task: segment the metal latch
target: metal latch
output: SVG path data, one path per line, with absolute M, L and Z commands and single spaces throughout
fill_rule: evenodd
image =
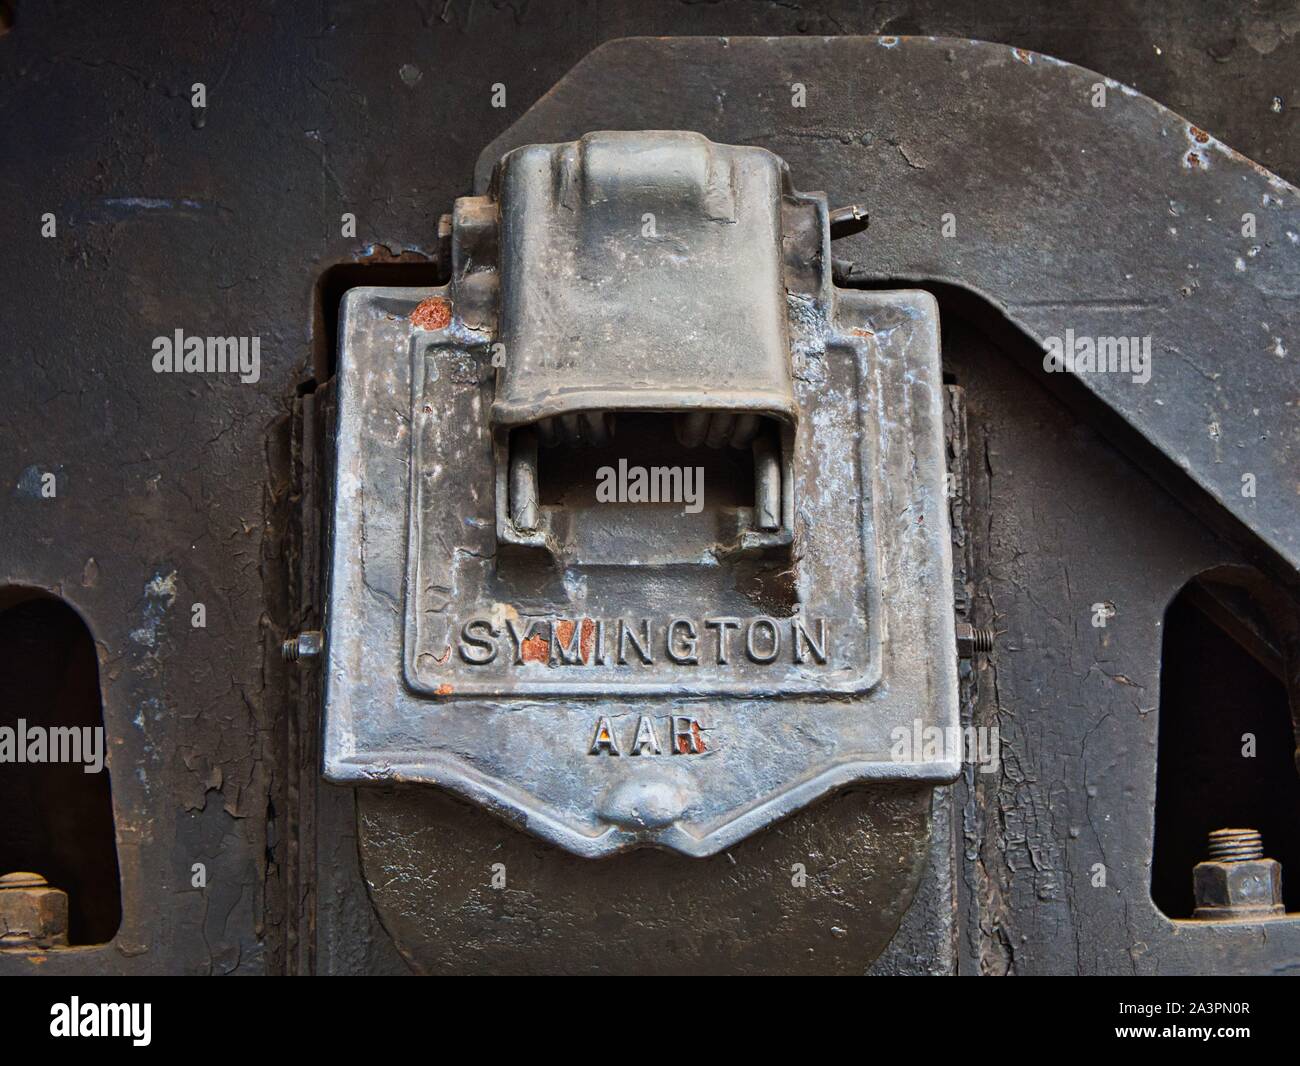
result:
M 575 144 L 530 146 L 508 155 L 498 175 L 502 277 L 498 334 L 502 364 L 490 412 L 497 448 L 499 541 L 548 548 L 560 561 L 598 548 L 578 517 L 538 503 L 538 457 L 562 445 L 605 447 L 630 415 L 652 413 L 662 416 L 636 424 L 648 439 L 630 448 L 652 462 L 645 470 L 696 472 L 686 453 L 701 447 L 730 447 L 752 454 L 752 492 L 731 511 L 715 513 L 722 526 L 703 530 L 707 552 L 772 547 L 791 543 L 793 516 L 790 455 L 797 419 L 785 302 L 780 297 L 783 275 L 782 166 L 765 150 L 713 146 L 701 136 L 595 134 Z M 648 487 L 683 495 L 671 474 L 660 474 Z M 660 454 L 670 429 L 676 442 L 675 463 Z
M 444 786 L 579 854 L 594 856 L 644 843 L 706 856 L 828 792 L 860 782 L 953 780 L 960 752 L 939 741 L 957 728 L 956 671 L 936 306 L 927 293 L 846 291 L 832 285 L 827 199 L 795 191 L 783 161 L 763 148 L 718 145 L 686 132 L 596 132 L 571 143 L 527 146 L 505 155 L 484 195 L 457 200 L 452 215 L 453 280 L 441 289 L 352 289 L 341 322 L 338 445 L 327 647 L 325 773 L 336 782 L 409 781 Z

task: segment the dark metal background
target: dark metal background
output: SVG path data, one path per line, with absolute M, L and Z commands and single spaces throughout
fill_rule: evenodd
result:
M 436 0 L 420 4 L 260 5 L 233 12 L 190 3 L 128 6 L 17 4 L 13 28 L 0 38 L 0 362 L 5 370 L 0 441 L 0 577 L 57 590 L 86 616 L 99 647 L 123 883 L 123 926 L 114 944 L 51 957 L 42 972 L 373 972 L 405 969 L 373 916 L 357 871 L 352 793 L 317 785 L 309 731 L 294 721 L 277 643 L 294 619 L 296 560 L 281 553 L 293 520 L 293 393 L 328 364 L 327 334 L 315 285 L 329 267 L 363 258 L 371 244 L 433 256 L 437 215 L 471 188 L 477 155 L 602 40 L 637 34 L 929 34 L 997 40 L 1078 63 L 1137 88 L 1287 179 L 1298 178 L 1296 3 L 1175 7 L 1159 4 L 860 4 L 476 3 Z M 1002 775 L 974 790 L 960 816 L 963 847 L 962 969 L 995 972 L 1287 969 L 1300 954 L 1292 937 L 1257 945 L 1226 934 L 1165 938 L 1146 894 L 1149 806 L 1142 797 L 1153 777 L 1157 644 L 1152 623 L 1189 572 L 1235 556 L 1099 435 L 995 351 L 1018 343 L 945 323 L 945 359 L 968 388 L 982 607 L 1006 630 L 993 688 L 999 707 L 1035 706 L 1036 713 L 1001 717 L 1008 754 Z M 150 371 L 151 339 L 180 327 L 193 334 L 260 334 L 263 378 L 257 386 Z M 1096 636 L 1075 627 L 1098 588 L 1137 604 L 1105 669 L 1065 669 Z M 465 862 L 487 866 L 515 831 L 451 814 L 457 832 L 478 837 Z M 892 145 L 884 144 L 918 181 L 936 176 L 936 145 Z M 58 500 L 33 499 L 17 486 L 29 467 L 59 472 Z M 1100 895 L 1086 886 L 1094 854 L 1122 873 L 1122 891 Z M 688 92 L 686 85 L 645 83 L 638 89 L 660 114 Z M 145 586 L 176 571 L 176 599 L 162 610 Z M 627 90 L 633 67 L 613 67 L 593 91 Z M 892 953 L 895 970 L 943 953 L 921 946 Z M 206 893 L 189 889 L 189 867 L 200 860 L 210 868 Z M 829 129 L 825 156 L 867 130 Z M 188 97 L 193 81 L 208 85 L 208 109 L 196 116 Z M 360 240 L 339 237 L 341 212 L 356 212 Z M 208 629 L 189 628 L 189 605 L 207 603 Z M 907 918 L 903 930 L 919 945 L 932 925 Z M 59 237 L 40 238 L 40 215 L 57 214 Z M 491 83 L 508 85 L 508 108 L 490 107 Z M 1111 531 L 1108 539 L 1088 537 L 1078 515 Z M 130 639 L 146 623 L 155 627 L 153 647 Z M 463 952 L 448 964 L 470 971 L 482 960 Z M 936 100 L 913 91 L 910 107 L 933 110 Z M 0 968 L 22 972 L 33 964 L 7 957 Z M 869 91 L 909 92 L 903 79 Z M 1129 813 L 1104 825 L 1100 809 Z

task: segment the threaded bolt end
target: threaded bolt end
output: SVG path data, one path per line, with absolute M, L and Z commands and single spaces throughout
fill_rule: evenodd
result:
M 1261 834 L 1257 830 L 1251 829 L 1226 828 L 1212 831 L 1208 834 L 1208 844 L 1209 860 L 1214 862 L 1231 863 L 1258 860 L 1264 858 L 1264 851 Z
M 969 623 L 958 621 L 955 626 L 955 631 L 958 653 L 961 658 L 970 659 L 975 653 L 990 653 L 993 649 L 996 634 L 993 629 L 973 626 Z
M 323 651 L 325 634 L 320 630 L 306 630 L 293 637 L 285 640 L 282 644 L 282 656 L 286 661 L 293 662 L 313 659 L 321 655 Z

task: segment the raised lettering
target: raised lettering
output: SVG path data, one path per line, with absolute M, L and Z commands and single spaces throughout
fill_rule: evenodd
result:
M 671 719 L 671 750 L 674 755 L 698 754 L 706 750 L 700 723 L 694 716 L 674 715 Z
M 589 753 L 593 755 L 608 754 L 612 756 L 617 756 L 621 754 L 608 717 L 602 715 L 598 720 Z
M 652 664 L 654 660 L 651 648 L 651 625 L 649 619 L 642 619 L 643 635 L 639 640 L 624 620 L 620 619 L 618 635 L 618 665 L 627 665 L 625 654 L 626 643 L 631 642 L 643 664 Z
M 779 654 L 781 645 L 780 634 L 776 624 L 771 618 L 759 617 L 750 622 L 746 632 L 746 653 L 752 662 L 762 664 L 769 663 L 775 660 Z M 770 649 L 766 652 L 759 652 L 756 637 L 756 633 L 761 627 L 767 631 L 767 642 Z
M 675 618 L 670 621 L 667 631 L 667 654 L 673 662 L 684 665 L 695 665 L 700 661 L 697 652 L 697 632 L 692 621 L 685 618 Z M 684 639 L 678 636 L 679 627 L 685 630 Z
M 706 618 L 704 624 L 706 628 L 717 629 L 718 633 L 717 662 L 720 666 L 729 664 L 728 651 L 728 630 L 739 629 L 741 623 L 739 618 L 721 617 L 719 618 Z
M 818 663 L 825 664 L 827 660 L 828 637 L 827 632 L 827 624 L 825 618 L 817 620 L 819 639 L 815 641 L 806 629 L 802 619 L 796 618 L 792 623 L 795 660 L 798 664 L 805 662 L 805 643 Z
M 552 620 L 550 627 L 550 661 L 555 662 L 558 656 L 560 663 L 568 665 L 582 664 L 581 640 L 582 630 L 581 623 L 564 620 Z M 570 638 L 567 647 L 563 642 L 561 631 L 565 625 L 570 626 Z
M 478 665 L 490 663 L 496 659 L 498 652 L 497 644 L 495 639 L 498 635 L 498 631 L 487 619 L 477 618 L 466 622 L 462 628 L 459 652 L 462 659 L 469 664 Z M 473 632 L 477 629 L 486 630 L 486 636 L 478 636 Z
M 661 751 L 653 726 L 653 721 L 651 717 L 642 714 L 639 719 L 637 730 L 630 752 L 631 756 L 639 756 L 644 754 L 659 755 Z

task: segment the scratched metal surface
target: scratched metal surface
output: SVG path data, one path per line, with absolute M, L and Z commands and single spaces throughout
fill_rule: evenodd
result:
M 971 42 L 895 40 L 759 41 L 618 41 L 597 51 L 479 159 L 480 189 L 497 155 L 519 144 L 566 139 L 581 129 L 656 127 L 699 129 L 714 138 L 761 144 L 813 168 L 834 202 L 865 202 L 886 219 L 846 251 L 842 277 L 869 286 L 922 276 L 982 297 L 981 307 L 1004 313 L 1003 361 L 973 377 L 1017 365 L 1030 392 L 981 413 L 980 443 L 1006 428 L 1007 409 L 1060 402 L 1099 426 L 1163 487 L 1134 507 L 1138 485 L 1076 484 L 1058 450 L 1023 438 L 1013 457 L 1024 472 L 1008 491 L 987 452 L 980 490 L 989 512 L 980 541 L 984 608 L 1009 636 L 981 694 L 983 722 L 1006 724 L 1009 761 L 957 794 L 982 834 L 966 841 L 965 967 L 983 972 L 1259 972 L 1292 968 L 1300 948 L 1300 919 L 1271 924 L 1262 946 L 1259 929 L 1169 921 L 1148 895 L 1148 867 L 1153 832 L 1160 617 L 1177 590 L 1201 569 L 1248 554 L 1294 589 L 1296 374 L 1288 357 L 1299 263 L 1293 238 L 1300 215 L 1296 189 L 1152 102 L 1112 83 L 1113 124 L 1100 123 L 1085 101 L 1096 76 L 1038 55 Z M 1068 331 L 1097 336 L 1154 334 L 1158 338 L 1150 390 L 1098 374 L 1060 385 L 1033 371 L 1042 340 Z M 1122 591 L 1128 618 L 1096 647 L 1071 619 L 1088 617 L 1084 597 L 1097 585 Z M 826 113 L 810 119 L 789 106 L 785 90 L 813 73 L 840 87 Z M 945 208 L 961 201 L 966 236 L 947 249 L 933 236 Z M 1110 534 L 1080 545 L 1066 534 L 1079 502 Z M 643 84 L 664 73 L 682 94 L 611 93 L 610 84 Z M 1239 493 L 1243 470 L 1264 477 L 1271 487 L 1264 504 Z M 1110 891 L 1088 896 L 1089 872 L 1096 860 L 1111 867 Z M 1242 244 L 1240 213 L 1258 210 L 1262 235 Z M 1085 154 L 1106 178 L 1103 185 L 1069 167 Z M 1128 550 L 1142 529 L 1149 547 L 1138 566 Z M 1009 490 L 1016 501 L 1012 516 L 999 513 Z M 1082 591 L 1070 579 L 1080 569 L 1091 582 Z M 1017 98 L 1013 118 L 994 101 Z M 905 94 L 873 91 L 907 82 Z
M 999 631 L 997 652 L 980 667 L 973 722 L 1000 728 L 1001 761 L 994 773 L 969 769 L 956 791 L 961 972 L 993 974 L 1287 973 L 1300 966 L 1300 919 L 1292 917 L 1265 927 L 1169 921 L 1153 904 L 1149 888 L 1156 804 L 1157 735 L 1162 715 L 1176 728 L 1181 707 L 1160 705 L 1162 618 L 1171 598 L 1194 575 L 1217 564 L 1242 562 L 1241 554 L 1197 520 L 1100 430 L 1041 384 L 1015 357 L 1029 342 L 1006 325 L 949 302 L 945 319 L 945 367 L 965 385 L 971 466 L 970 529 L 976 561 L 973 590 L 975 620 Z M 1106 629 L 1093 629 L 1088 620 L 1091 603 L 1113 598 L 1118 612 Z M 1213 813 L 1217 799 L 1193 778 L 1183 783 Z M 1106 885 L 1094 886 L 1097 862 L 1106 865 Z
M 247 5 L 237 12 L 192 2 L 128 5 L 106 18 L 100 4 L 22 5 L 0 51 L 0 274 L 23 282 L 0 298 L 4 433 L 0 435 L 0 571 L 60 592 L 85 615 L 99 644 L 123 875 L 125 922 L 116 944 L 48 958 L 41 971 L 267 972 L 311 963 L 283 956 L 286 925 L 319 944 L 316 963 L 333 972 L 390 971 L 404 968 L 371 915 L 356 864 L 351 792 L 322 786 L 313 824 L 323 844 L 304 853 L 306 883 L 320 882 L 320 907 L 277 893 L 299 819 L 279 766 L 286 699 L 273 650 L 290 618 L 279 552 L 290 482 L 287 416 L 295 386 L 312 372 L 312 283 L 330 265 L 364 258 L 369 245 L 432 249 L 435 217 L 470 188 L 475 157 L 598 43 L 630 34 L 930 34 L 1001 41 L 1078 63 L 1137 88 L 1286 178 L 1300 177 L 1300 137 L 1296 137 L 1296 2 L 1204 5 L 1055 3 L 1049 16 L 1035 3 L 755 3 L 570 2 L 512 6 L 458 1 L 428 4 Z M 1069 970 L 1080 951 L 1071 912 L 1089 905 L 1058 875 L 1049 908 L 1036 904 L 1043 850 L 1033 844 L 1050 826 L 1020 834 L 1006 859 L 990 844 L 987 867 L 1015 887 L 987 929 L 967 929 L 997 965 Z M 265 341 L 260 383 L 157 381 L 147 369 L 150 338 L 175 327 L 261 333 Z M 1008 493 L 1020 473 L 1010 469 L 997 490 L 1001 553 L 1071 510 L 1050 491 Z M 988 404 L 1014 445 L 1056 456 L 1068 412 L 1020 413 L 1023 383 L 1013 382 Z M 1023 590 L 1011 601 L 1023 632 L 1048 634 L 1022 661 L 1026 687 L 1072 641 L 1070 628 Z M 48 512 L 13 488 L 32 465 L 61 469 L 69 489 Z M 1013 812 L 1049 809 L 1041 784 L 1012 788 Z M 215 873 L 206 897 L 188 890 L 188 864 L 203 859 Z M 482 867 L 509 832 L 494 825 L 466 861 Z M 210 607 L 207 633 L 189 632 L 183 608 L 201 597 Z M 1080 738 L 1040 725 L 1043 746 L 1078 751 Z M 197 79 L 211 87 L 207 113 L 194 115 L 187 94 Z M 1103 936 L 1106 953 L 1088 965 L 1124 967 L 1128 956 Z M 1082 471 L 1076 493 L 1113 492 L 1114 486 Z M 176 570 L 177 601 L 144 591 Z M 509 82 L 508 108 L 492 109 L 488 85 Z M 341 211 L 358 212 L 358 238 L 339 236 Z M 59 239 L 38 236 L 43 211 L 59 216 Z M 1095 441 L 1101 466 L 1140 479 Z M 154 618 L 154 649 L 129 637 Z M 1064 722 L 1065 691 L 1045 720 Z M 33 969 L 24 958 L 4 958 L 5 971 Z M 1030 769 L 1049 773 L 1041 750 Z
M 497 973 L 606 974 L 860 974 L 894 934 L 924 872 L 930 816 L 930 792 L 905 785 L 851 792 L 808 809 L 711 857 L 695 860 L 652 848 L 595 862 L 561 851 L 433 788 L 360 790 L 358 832 L 362 861 L 373 899 L 402 954 L 417 972 L 448 974 Z M 493 867 L 500 864 L 505 882 L 493 887 Z
M 509 569 L 493 536 L 491 428 L 484 417 L 492 396 L 490 337 L 470 341 L 453 325 L 432 333 L 412 328 L 409 318 L 426 298 L 448 299 L 448 290 L 363 289 L 347 297 L 339 378 L 338 479 L 326 672 L 325 767 L 330 779 L 346 783 L 422 782 L 453 790 L 577 854 L 595 857 L 647 843 L 696 856 L 712 854 L 833 790 L 868 781 L 951 781 L 957 762 L 917 750 L 907 759 L 894 758 L 894 731 L 956 726 L 955 648 L 941 447 L 941 395 L 932 299 L 912 293 L 839 293 L 823 313 L 836 327 L 794 332 L 800 423 L 793 446 L 801 554 L 794 578 L 806 617 L 830 616 L 826 667 L 781 660 L 762 665 L 735 652 L 745 671 L 704 663 L 695 674 L 660 657 L 658 667 L 587 662 L 566 667 L 523 659 L 480 680 L 467 660 L 421 689 L 401 669 L 421 621 L 440 635 L 427 652 L 447 660 L 461 627 L 439 628 L 441 612 L 483 613 L 483 588 L 522 618 L 643 613 L 751 613 L 770 601 L 718 590 L 741 582 L 724 562 L 679 589 L 680 569 L 626 564 L 607 600 L 598 598 L 600 578 L 574 566 L 561 585 L 548 557 Z M 601 714 L 622 734 L 635 716 L 698 715 L 703 749 L 684 754 L 665 736 L 661 755 L 612 759 L 590 749 Z M 862 683 L 852 648 L 854 610 L 865 610 L 865 629 L 893 637 L 879 642 L 882 661 Z M 858 542 L 880 562 L 864 577 L 858 555 L 843 545 Z M 407 543 L 422 565 L 420 578 L 403 582 Z M 446 555 L 464 557 L 452 577 L 431 564 Z M 837 600 L 823 595 L 830 585 L 853 593 Z M 408 493 L 416 495 L 407 538 Z

